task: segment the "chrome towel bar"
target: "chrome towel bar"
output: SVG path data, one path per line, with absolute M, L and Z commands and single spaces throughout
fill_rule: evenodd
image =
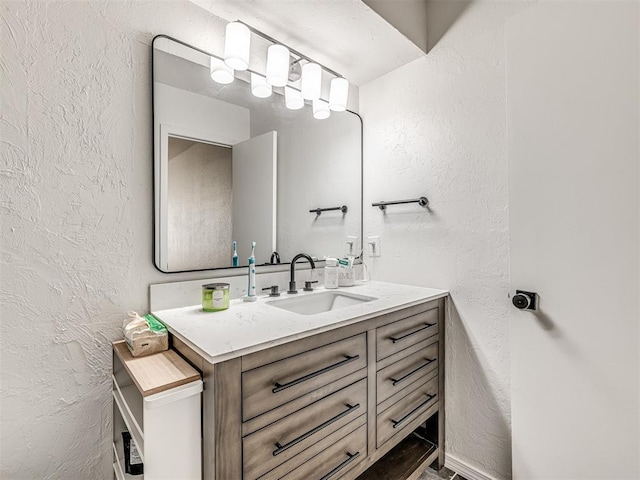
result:
M 422 196 L 422 197 L 415 199 L 402 200 L 392 201 L 383 201 L 371 204 L 373 205 L 371 206 L 378 207 L 382 210 L 386 210 L 387 205 L 407 204 L 412 203 L 418 203 L 422 207 L 428 206 L 429 202 L 426 197 Z
M 330 211 L 335 211 L 339 210 L 344 214 L 346 214 L 348 210 L 348 206 L 344 205 L 343 206 L 326 208 L 318 208 L 309 210 L 310 213 L 316 213 L 316 215 L 319 215 L 323 212 Z

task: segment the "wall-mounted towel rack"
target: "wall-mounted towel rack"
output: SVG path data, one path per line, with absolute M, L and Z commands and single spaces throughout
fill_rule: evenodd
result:
M 311 213 L 316 213 L 316 215 L 319 215 L 323 212 L 330 211 L 336 211 L 340 210 L 343 214 L 347 214 L 348 208 L 346 205 L 342 205 L 344 206 L 325 208 L 318 208 L 310 210 L 308 211 Z
M 430 201 L 425 197 L 423 196 L 417 199 L 400 200 L 394 201 L 383 201 L 371 204 L 373 205 L 371 206 L 378 207 L 382 210 L 386 210 L 387 205 L 407 204 L 412 203 L 418 203 L 422 207 L 426 207 Z

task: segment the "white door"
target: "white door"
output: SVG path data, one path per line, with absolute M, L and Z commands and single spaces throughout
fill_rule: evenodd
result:
M 639 222 L 639 2 L 576 1 L 572 2 L 539 2 L 507 23 L 507 96 L 510 209 L 511 294 L 518 288 L 539 293 L 539 311 L 511 310 L 513 467 L 514 479 L 640 479 L 639 316 Z
M 277 158 L 277 132 L 271 131 L 234 145 L 232 149 L 232 211 L 233 239 L 238 242 L 238 252 L 240 265 L 246 265 L 251 251 L 251 242 L 256 242 L 256 263 L 260 264 L 268 262 L 271 254 L 276 248 Z

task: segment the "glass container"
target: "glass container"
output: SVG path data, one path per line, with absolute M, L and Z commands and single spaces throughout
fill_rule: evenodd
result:
M 227 283 L 214 283 L 210 284 L 202 285 L 202 307 L 205 312 L 212 312 L 229 309 L 230 298 L 229 287 L 231 286 Z

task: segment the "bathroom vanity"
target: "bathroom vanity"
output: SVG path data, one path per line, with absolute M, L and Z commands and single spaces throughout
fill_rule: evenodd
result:
M 306 479 L 413 478 L 436 458 L 443 465 L 444 411 L 443 351 L 445 291 L 371 281 L 343 289 L 285 294 L 278 298 L 263 297 L 252 303 L 234 300 L 228 310 L 211 313 L 203 312 L 191 282 L 160 289 L 169 297 L 187 295 L 190 303 L 164 301 L 153 312 L 171 331 L 173 349 L 191 364 L 203 377 L 202 420 L 203 478 L 207 480 Z M 211 68 L 222 60 L 218 56 L 161 34 L 153 40 L 155 266 L 162 272 L 231 267 L 231 245 L 237 242 L 239 259 L 246 259 L 255 240 L 257 265 L 267 263 L 276 251 L 284 263 L 295 262 L 297 252 L 304 251 L 319 258 L 352 236 L 351 248 L 362 238 L 362 121 L 356 113 L 346 111 L 317 122 L 309 108 L 288 109 L 279 90 L 268 100 L 253 96 L 247 72 L 236 71 L 234 83 L 224 86 L 211 80 Z M 216 161 L 217 168 L 199 168 L 203 148 Z M 386 456 L 392 454 L 393 472 L 383 470 Z M 249 198 L 249 206 L 237 215 L 233 210 Z M 248 169 L 244 156 L 248 152 L 257 165 Z M 339 176 L 326 183 L 327 171 L 341 171 Z M 253 178 L 262 178 L 260 194 L 259 198 Z M 234 209 L 218 209 L 214 205 L 233 205 Z M 164 309 L 169 305 L 194 306 Z M 201 230 L 205 223 L 212 231 Z
M 354 479 L 361 475 L 364 479 L 373 470 L 385 469 L 383 456 L 397 454 L 407 441 L 412 441 L 413 464 L 403 478 L 416 476 L 435 460 L 444 463 L 444 341 L 444 310 L 446 291 L 378 282 L 370 282 L 338 290 L 318 290 L 275 298 L 264 297 L 253 303 L 233 301 L 230 310 L 206 314 L 197 306 L 154 312 L 167 326 L 172 334 L 174 348 L 202 374 L 204 382 L 203 405 L 203 478 L 210 480 L 301 479 Z M 421 441 L 410 435 L 420 427 Z M 399 452 L 405 459 L 411 455 Z

